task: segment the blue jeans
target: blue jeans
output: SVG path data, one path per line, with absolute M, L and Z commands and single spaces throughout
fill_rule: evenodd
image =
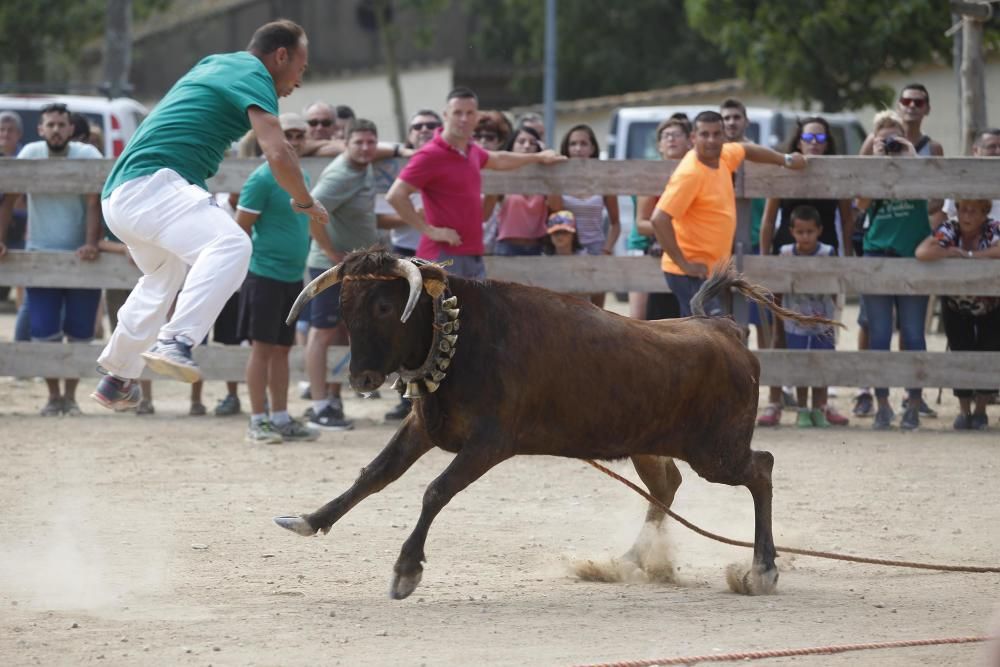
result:
M 917 295 L 863 295 L 868 322 L 869 346 L 871 350 L 889 350 L 893 331 L 895 309 L 899 323 L 902 346 L 907 351 L 926 351 L 926 343 L 924 329 L 929 297 Z M 875 396 L 886 398 L 889 392 L 888 388 L 881 387 L 875 389 Z M 920 398 L 921 389 L 908 389 L 911 397 Z
M 16 314 L 14 340 L 18 342 L 26 342 L 31 340 L 30 321 L 29 308 L 27 290 L 25 290 L 24 298 L 21 305 Z
M 684 275 L 678 275 L 664 272 L 664 276 L 671 292 L 675 294 L 679 303 L 680 317 L 688 317 L 692 315 L 690 302 L 692 298 L 706 281 L 702 279 Z M 724 314 L 719 299 L 712 298 L 704 303 L 706 315 L 717 316 Z
M 541 242 L 531 245 L 525 245 L 510 243 L 505 240 L 498 240 L 495 245 L 494 253 L 499 256 L 538 256 L 542 254 L 542 247 Z
M 475 279 L 482 280 L 486 278 L 486 274 L 485 265 L 481 256 L 477 255 L 454 255 L 444 252 L 440 252 L 436 261 L 441 262 L 452 260 L 452 264 L 444 269 L 450 274 L 469 279 Z

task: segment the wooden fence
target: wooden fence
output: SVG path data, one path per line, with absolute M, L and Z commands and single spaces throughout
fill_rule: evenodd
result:
M 995 197 L 1000 194 L 1000 160 L 985 158 L 887 158 L 830 157 L 810 160 L 807 170 L 794 172 L 766 165 L 747 164 L 736 180 L 739 203 L 738 248 L 749 248 L 749 198 L 766 197 L 846 198 L 856 196 L 891 198 Z M 966 294 L 1000 296 L 1000 262 L 956 260 L 925 263 L 910 259 L 868 258 L 797 258 L 742 255 L 737 259 L 749 279 L 779 293 Z M 982 353 L 883 352 L 809 352 L 777 350 L 759 352 L 763 384 L 794 384 L 989 387 L 1000 383 L 1000 354 Z M 489 277 L 543 286 L 553 290 L 583 292 L 668 291 L 655 258 L 596 257 L 490 258 L 486 259 Z M 676 164 L 672 162 L 575 160 L 551 167 L 532 166 L 515 172 L 484 172 L 484 193 L 600 192 L 606 194 L 659 194 Z M 80 262 L 72 253 L 11 252 L 0 263 L 0 285 L 130 288 L 139 273 L 120 256 L 104 254 L 96 262 Z M 0 160 L 0 191 L 68 193 L 99 191 L 109 170 L 111 161 Z M 98 347 L 82 345 L 58 346 L 41 343 L 0 343 L 0 375 L 93 376 Z M 196 352 L 208 380 L 242 380 L 247 349 L 212 347 Z M 227 160 L 208 186 L 214 191 L 237 191 L 259 160 Z M 399 168 L 399 161 L 380 163 L 379 185 L 383 191 Z M 303 162 L 315 179 L 328 161 L 312 159 Z M 342 361 L 347 348 L 332 348 L 331 367 Z M 293 367 L 300 367 L 299 351 L 294 351 Z

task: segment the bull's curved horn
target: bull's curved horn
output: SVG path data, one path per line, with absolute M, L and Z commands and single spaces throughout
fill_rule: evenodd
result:
M 340 282 L 342 278 L 341 273 L 342 264 L 338 264 L 324 272 L 306 285 L 297 297 L 286 319 L 286 324 L 291 325 L 295 322 L 299 312 L 305 304 L 322 291 Z
M 409 295 L 401 318 L 401 322 L 406 322 L 415 307 L 423 286 L 422 276 L 417 266 L 408 260 L 397 259 L 392 270 L 394 274 L 404 278 L 409 282 Z

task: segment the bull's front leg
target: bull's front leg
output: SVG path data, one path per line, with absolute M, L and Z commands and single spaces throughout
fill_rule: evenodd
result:
M 390 597 L 394 599 L 404 599 L 414 591 L 420 582 L 423 568 L 421 563 L 425 561 L 424 548 L 429 528 L 435 517 L 454 496 L 497 464 L 510 456 L 477 444 L 463 447 L 442 474 L 430 483 L 425 492 L 420 517 L 412 533 L 404 543 L 394 568 L 394 576 L 391 584 Z
M 378 492 L 397 479 L 415 462 L 433 446 L 424 429 L 414 425 L 414 417 L 411 413 L 380 454 L 367 466 L 363 469 L 355 482 L 348 490 L 313 513 L 305 515 L 276 517 L 274 521 L 280 526 L 304 536 L 314 535 L 317 531 L 328 532 L 334 523 L 365 498 Z

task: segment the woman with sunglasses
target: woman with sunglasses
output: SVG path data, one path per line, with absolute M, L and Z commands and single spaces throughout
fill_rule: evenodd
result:
M 508 141 L 511 131 L 511 126 L 504 114 L 498 111 L 493 110 L 480 112 L 480 116 L 473 134 L 473 141 L 486 151 L 497 151 L 502 149 Z M 484 254 L 490 255 L 494 254 L 497 240 L 498 218 L 499 211 L 494 207 L 498 198 L 483 195 L 483 234 Z
M 852 255 L 850 240 L 853 229 L 853 217 L 850 200 L 789 198 L 785 199 L 770 198 L 766 202 L 760 229 L 760 253 L 779 255 L 781 246 L 795 243 L 790 230 L 791 212 L 801 205 L 813 206 L 819 213 L 822 229 L 819 242 L 831 246 L 841 255 Z M 820 116 L 813 116 L 799 120 L 796 131 L 788 145 L 788 152 L 797 152 L 807 156 L 837 155 L 836 145 L 827 120 Z M 758 426 L 778 426 L 782 411 L 782 387 L 770 387 L 768 403 L 758 420 Z M 846 425 L 849 420 L 838 413 L 834 407 L 827 405 L 821 410 L 830 425 Z M 783 327 L 777 326 L 772 328 L 772 348 L 783 349 L 785 345 Z

